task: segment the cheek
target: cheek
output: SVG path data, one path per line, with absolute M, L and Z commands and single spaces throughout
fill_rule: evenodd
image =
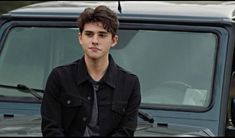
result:
M 89 43 L 90 42 L 83 39 L 80 39 L 79 41 L 81 46 L 84 47 L 88 45 Z
M 110 44 L 106 45 L 105 47 L 106 51 L 109 51 L 112 46 L 111 42 Z
M 85 41 L 79 41 L 81 47 L 84 51 L 86 48 L 85 49 L 86 46 L 84 45 L 87 45 L 83 42 Z

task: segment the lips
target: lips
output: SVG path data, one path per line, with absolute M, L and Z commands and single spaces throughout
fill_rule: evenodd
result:
M 100 51 L 100 49 L 96 47 L 90 47 L 89 49 L 93 51 Z

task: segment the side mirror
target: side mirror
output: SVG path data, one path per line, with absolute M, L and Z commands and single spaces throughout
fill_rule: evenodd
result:
M 232 98 L 231 101 L 231 121 L 234 126 L 235 126 L 235 98 Z
M 235 127 L 234 129 L 235 123 L 235 98 L 231 98 L 231 102 L 230 105 L 231 103 L 230 111 L 231 109 L 230 115 L 231 113 L 231 120 L 232 126 L 230 125 L 226 127 L 226 132 L 225 130 L 226 135 L 225 133 L 226 136 L 230 136 L 234 137 L 235 135 Z

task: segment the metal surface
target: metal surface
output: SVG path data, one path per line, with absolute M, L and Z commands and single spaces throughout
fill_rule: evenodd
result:
M 80 12 L 84 10 L 85 7 L 94 7 L 103 4 L 107 5 L 119 14 L 120 17 L 125 16 L 137 16 L 141 15 L 148 16 L 152 16 L 175 18 L 173 17 L 182 18 L 205 18 L 209 19 L 210 18 L 231 19 L 234 17 L 234 13 L 235 5 L 233 4 L 221 4 L 221 2 L 216 2 L 210 3 L 208 2 L 201 4 L 197 2 L 186 2 L 180 1 L 182 2 L 154 1 L 121 1 L 122 14 L 118 12 L 118 1 L 91 1 L 87 2 L 83 1 L 79 2 L 75 1 L 54 1 L 52 2 L 47 2 L 35 4 L 14 10 L 9 13 L 10 16 L 32 16 L 36 17 L 39 16 L 49 17 L 60 16 L 64 17 L 68 16 L 73 17 L 77 17 Z M 143 7 L 149 7 L 147 8 L 141 8 Z

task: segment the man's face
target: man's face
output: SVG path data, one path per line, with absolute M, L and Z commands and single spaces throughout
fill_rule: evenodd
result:
M 112 34 L 104 29 L 102 23 L 98 22 L 94 22 L 96 23 L 88 23 L 84 25 L 84 29 L 82 33 L 83 34 L 79 33 L 79 40 L 82 47 L 85 53 L 85 57 L 86 56 L 89 58 L 95 59 L 99 59 L 103 57 L 108 56 L 110 48 L 116 45 L 118 38 L 117 36 L 112 36 Z

